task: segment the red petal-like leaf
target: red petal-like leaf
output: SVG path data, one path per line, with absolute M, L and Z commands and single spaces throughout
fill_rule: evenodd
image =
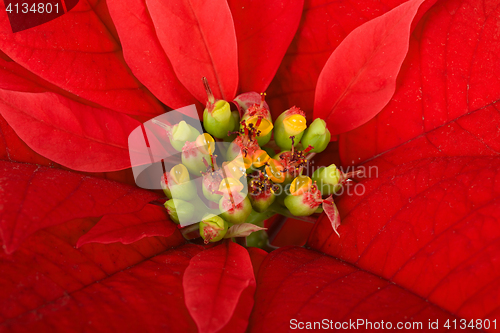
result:
M 324 329 L 343 329 L 335 326 L 335 322 L 348 323 L 342 327 L 370 331 L 370 326 L 350 326 L 349 322 L 358 323 L 359 319 L 373 323 L 382 321 L 391 323 L 394 330 L 398 322 L 422 323 L 421 328 L 427 329 L 429 320 L 438 320 L 443 325 L 446 319 L 456 319 L 449 313 L 405 289 L 353 266 L 341 262 L 317 252 L 295 247 L 288 247 L 271 252 L 265 260 L 259 274 L 256 296 L 256 305 L 251 317 L 250 332 L 282 332 L 306 328 L 306 322 L 319 322 L 321 326 L 309 327 L 317 331 Z
M 333 1 L 329 0 L 305 0 L 302 19 L 295 37 L 290 46 L 274 79 L 268 89 L 268 99 L 274 118 L 294 104 L 305 111 L 310 120 L 312 116 L 315 91 L 319 75 L 324 65 L 334 50 L 351 31 L 362 24 L 383 14 L 404 1 L 400 0 L 388 2 L 365 0 L 362 3 L 348 0 Z
M 267 252 L 259 248 L 251 247 L 247 248 L 248 254 L 249 253 L 253 268 L 255 277 L 259 276 L 258 275 L 258 272 L 262 263 L 262 262 L 268 254 Z
M 192 245 L 184 246 L 175 250 L 165 251 L 168 247 L 184 242 L 178 232 L 174 239 L 152 238 L 143 239 L 129 246 L 117 243 L 108 245 L 90 244 L 78 249 L 73 248 L 77 238 L 93 224 L 85 221 L 73 221 L 62 225 L 38 232 L 13 255 L 0 254 L 0 266 L 2 285 L 0 308 L 0 330 L 25 331 L 68 331 L 85 329 L 91 331 L 126 331 L 135 330 L 184 332 L 196 330 L 196 326 L 185 307 L 182 290 L 182 275 L 191 257 L 200 251 L 200 247 Z
M 40 154 L 69 168 L 85 171 L 107 171 L 123 169 L 130 166 L 128 150 L 128 134 L 141 123 L 126 115 L 94 105 L 49 83 L 23 68 L 4 55 L 0 55 L 0 112 L 23 140 L 33 149 Z
M 3 160 L 23 162 L 42 165 L 49 166 L 56 165 L 53 162 L 36 153 L 24 143 L 8 124 L 3 117 L 0 116 L 0 159 Z
M 163 112 L 163 108 L 151 94 L 134 78 L 130 75 L 130 71 L 123 60 L 119 43 L 114 39 L 91 6 L 86 0 L 80 0 L 77 6 L 64 15 L 48 23 L 17 33 L 12 33 L 3 2 L 0 6 L 0 49 L 16 62 L 42 78 L 76 95 L 116 111 L 133 114 L 159 114 Z
M 256 92 L 250 91 L 251 92 L 246 92 L 237 96 L 233 101 L 240 113 L 240 115 L 243 115 L 246 110 L 250 107 L 255 104 L 259 104 L 260 105 L 262 101 L 262 96 L 261 94 Z M 266 101 L 264 99 L 264 107 L 268 109 L 269 111 L 269 107 Z
M 136 212 L 125 214 L 121 214 L 105 215 L 91 231 L 82 236 L 77 243 L 77 248 L 85 244 L 97 242 L 98 243 L 107 244 L 115 242 L 120 242 L 124 244 L 129 244 L 145 237 L 158 236 L 168 237 L 177 229 L 176 225 L 168 220 L 165 208 L 150 204 L 148 204 L 141 210 Z
M 263 0 L 243 3 L 236 0 L 228 1 L 231 10 L 238 42 L 238 62 L 240 82 L 240 90 L 244 92 L 253 91 L 264 92 L 273 78 L 286 51 L 299 25 L 303 6 L 303 0 L 290 0 L 279 2 L 271 2 Z
M 115 182 L 90 177 L 71 172 L 32 165 L 0 161 L 0 199 L 2 203 L 0 211 L 0 229 L 6 253 L 11 253 L 16 250 L 23 240 L 36 231 L 43 228 L 65 222 L 77 218 L 102 216 L 104 214 L 124 213 L 138 211 L 150 201 L 158 197 L 157 194 Z
M 241 316 L 247 319 L 240 322 L 242 326 L 237 327 L 237 331 L 244 332 L 248 323 L 251 307 L 246 306 L 248 313 L 241 313 L 235 312 L 238 303 L 243 304 L 253 304 L 253 295 L 255 288 L 255 279 L 249 255 L 244 248 L 230 241 L 227 241 L 206 251 L 201 252 L 192 259 L 184 275 L 183 284 L 187 307 L 197 325 L 200 332 L 217 332 L 227 324 L 233 315 Z
M 53 167 L 59 168 L 61 166 L 43 157 L 35 152 L 25 144 L 7 123 L 0 115 L 0 160 L 5 160 L 13 162 L 22 162 Z M 125 183 L 131 185 L 135 185 L 135 181 L 131 169 L 112 172 L 107 172 L 95 173 L 89 174 L 92 176 Z
M 152 20 L 149 14 L 145 0 L 138 1 L 126 0 L 109 0 L 107 3 L 119 34 L 123 49 L 124 58 L 134 74 L 140 81 L 164 103 L 174 109 L 186 106 L 197 102 L 196 100 L 179 81 L 172 67 L 172 65 L 160 43 Z
M 410 28 L 418 9 L 424 0 L 410 0 L 387 13 L 362 25 L 350 33 L 331 55 L 324 67 L 319 77 L 315 95 L 314 117 L 325 119 L 332 134 L 339 134 L 358 127 L 374 117 L 388 103 L 395 91 L 397 76 L 408 50 L 409 44 Z
M 229 6 L 225 0 L 216 0 L 208 2 L 199 0 L 195 1 L 181 0 L 169 1 L 147 0 L 148 11 L 156 28 L 156 33 L 161 44 L 171 62 L 176 75 L 183 84 L 200 102 L 205 103 L 208 98 L 201 80 L 203 76 L 206 77 L 216 98 L 223 99 L 230 101 L 235 97 L 238 86 L 238 62 L 236 36 Z
M 109 110 L 84 105 L 50 92 L 35 94 L 0 90 L 0 97 L 1 113 L 16 132 L 32 149 L 56 162 L 72 169 L 84 171 L 111 171 L 123 169 L 130 167 L 130 161 L 128 149 L 128 135 L 141 123 L 125 115 Z
M 498 2 L 485 3 L 477 0 L 467 1 L 440 1 L 427 15 L 427 23 L 421 31 L 417 30 L 413 35 L 407 59 L 403 65 L 398 82 L 398 88 L 392 100 L 376 118 L 359 128 L 340 136 L 340 153 L 345 164 L 359 163 L 418 137 L 418 141 L 431 140 L 434 145 L 439 146 L 443 145 L 446 133 L 460 132 L 455 143 L 448 139 L 446 146 L 449 153 L 452 146 L 458 151 L 468 148 L 462 143 L 464 139 L 470 144 L 475 141 L 478 145 L 482 141 L 495 150 L 499 142 L 496 122 L 488 119 L 498 119 L 498 110 L 489 108 L 484 118 L 477 111 L 500 99 L 500 68 L 499 63 L 500 45 L 497 35 L 497 28 L 500 23 Z M 438 140 L 426 134 L 442 125 L 439 136 L 443 137 Z M 464 118 L 458 118 L 475 111 L 475 115 Z
M 341 215 L 340 238 L 335 235 L 327 218 L 319 219 L 308 243 L 314 248 L 353 264 L 363 269 L 390 280 L 456 315 L 470 319 L 487 318 L 500 318 L 499 308 L 500 300 L 500 242 L 500 153 L 493 157 L 434 157 L 421 159 L 389 169 L 385 165 L 391 156 L 383 156 L 373 162 L 381 160 L 382 170 L 378 178 L 374 177 L 361 183 L 366 194 L 359 196 L 344 196 L 336 201 Z M 400 146 L 400 152 L 406 149 Z

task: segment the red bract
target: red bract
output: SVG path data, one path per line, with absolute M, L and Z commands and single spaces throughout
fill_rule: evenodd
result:
M 328 60 L 319 76 L 315 96 L 314 117 L 325 119 L 332 134 L 343 133 L 358 127 L 374 117 L 384 107 L 394 94 L 397 74 L 407 53 L 409 42 L 408 38 L 411 25 L 419 7 L 424 0 L 411 0 L 399 6 L 393 10 L 357 28 L 337 47 Z
M 461 0 L 427 1 L 411 1 L 390 12 L 404 1 L 387 2 L 313 1 L 287 1 L 280 6 L 258 1 L 243 5 L 235 1 L 213 1 L 208 8 L 199 1 L 118 1 L 98 2 L 81 0 L 71 12 L 42 26 L 12 34 L 0 3 L 0 159 L 0 228 L 6 253 L 0 254 L 0 324 L 4 330 L 111 330 L 259 332 L 287 331 L 313 321 L 343 322 L 358 321 L 421 322 L 425 330 L 429 321 L 439 320 L 440 330 L 448 319 L 488 319 L 500 326 L 500 215 L 500 112 L 500 78 L 498 34 L 500 3 Z M 267 92 L 270 109 L 276 115 L 296 104 L 310 115 L 323 114 L 339 134 L 338 149 L 343 166 L 362 165 L 370 178 L 359 178 L 364 191 L 335 198 L 341 219 L 338 238 L 328 218 L 323 214 L 308 238 L 308 248 L 289 247 L 267 254 L 226 241 L 210 247 L 187 245 L 174 224 L 168 221 L 162 208 L 151 204 L 158 194 L 104 179 L 131 180 L 130 172 L 85 175 L 61 168 L 92 172 L 114 171 L 128 168 L 127 135 L 141 122 L 165 111 L 160 101 L 173 109 L 195 102 L 200 109 L 205 100 L 201 78 L 206 75 L 217 97 L 232 99 L 240 92 L 264 90 L 277 72 Z M 338 160 L 336 144 L 316 160 L 325 166 Z M 376 41 L 387 32 L 383 27 L 399 25 L 394 44 Z M 352 67 L 337 65 L 371 55 L 379 60 Z M 368 94 L 359 99 L 349 89 L 329 91 L 346 84 Z M 369 78 L 378 76 L 382 82 L 380 95 Z M 304 236 L 297 232 L 285 237 L 300 243 Z M 390 71 L 380 52 L 391 59 Z M 411 13 L 394 15 L 410 5 Z M 355 35 L 345 37 L 360 25 Z

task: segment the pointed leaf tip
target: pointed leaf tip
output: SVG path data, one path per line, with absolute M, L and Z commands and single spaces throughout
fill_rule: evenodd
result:
M 246 249 L 230 241 L 224 243 L 202 252 L 191 259 L 190 263 L 184 274 L 183 285 L 186 306 L 197 325 L 200 332 L 217 332 L 229 324 L 232 330 L 245 331 L 254 301 L 253 296 L 256 285 L 252 264 L 250 257 Z M 236 323 L 232 323 L 231 319 L 235 317 L 244 318 Z
M 315 95 L 314 118 L 322 118 L 326 120 L 332 135 L 349 131 L 367 122 L 382 110 L 394 94 L 398 73 L 409 49 L 409 38 L 412 23 L 423 0 L 411 0 L 362 25 L 351 32 L 330 56 L 319 77 Z

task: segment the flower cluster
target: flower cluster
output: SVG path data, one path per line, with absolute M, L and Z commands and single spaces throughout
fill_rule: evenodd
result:
M 349 175 L 344 174 L 334 165 L 317 169 L 311 178 L 303 174 L 310 159 L 316 154 L 325 150 L 330 140 L 331 136 L 324 120 L 316 118 L 308 127 L 304 111 L 295 106 L 285 111 L 273 122 L 269 108 L 265 100 L 265 94 L 250 93 L 242 94 L 235 99 L 233 111 L 230 103 L 224 100 L 215 100 L 207 81 L 203 79 L 208 97 L 203 115 L 203 127 L 207 133 L 201 133 L 183 120 L 167 130 L 172 147 L 182 154 L 182 163 L 176 165 L 162 175 L 161 186 L 169 200 L 164 204 L 172 220 L 183 225 L 198 223 L 198 230 L 205 243 L 216 242 L 224 238 L 245 237 L 256 231 L 263 230 L 261 222 L 276 213 L 292 216 L 307 216 L 325 211 L 330 219 L 335 231 L 340 222 L 332 197 Z M 191 177 L 202 179 L 198 183 L 191 181 Z

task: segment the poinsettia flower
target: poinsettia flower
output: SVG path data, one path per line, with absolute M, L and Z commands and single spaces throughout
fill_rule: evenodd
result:
M 457 0 L 423 3 L 411 23 L 408 53 L 390 94 L 382 111 L 352 125 L 321 91 L 335 82 L 338 69 L 327 64 L 352 30 L 404 3 L 307 1 L 303 6 L 254 2 L 245 6 L 213 0 L 208 8 L 179 1 L 110 1 L 106 2 L 82 1 L 68 14 L 41 26 L 12 35 L 2 7 L 0 19 L 0 106 L 2 139 L 0 228 L 4 252 L 0 254 L 2 278 L 0 310 L 3 330 L 60 330 L 69 329 L 179 331 L 286 331 L 320 322 L 326 326 L 354 322 L 364 328 L 386 322 L 427 326 L 436 321 L 439 329 L 459 327 L 493 329 L 500 319 L 499 218 L 500 118 L 496 103 L 499 99 L 498 34 L 499 4 Z M 128 168 L 127 135 L 143 121 L 165 111 L 161 102 L 173 108 L 203 101 L 203 88 L 192 71 L 201 67 L 220 98 L 232 99 L 238 91 L 263 91 L 278 71 L 268 90 L 270 108 L 277 113 L 297 104 L 311 115 L 324 107 L 331 126 L 348 126 L 337 128 L 340 164 L 377 167 L 378 174 L 362 181 L 365 191 L 360 195 L 344 193 L 338 202 L 342 223 L 337 237 L 326 217 L 319 218 L 308 239 L 308 248 L 284 247 L 268 254 L 258 249 L 247 249 L 227 241 L 209 248 L 187 244 L 161 208 L 150 203 L 159 195 L 124 183 L 133 183 L 129 172 L 107 172 Z M 337 159 L 334 143 L 329 153 L 323 154 L 315 163 L 327 165 Z M 301 232 L 291 232 L 287 223 L 278 236 L 296 238 Z M 357 41 L 365 47 L 374 42 L 366 33 Z M 368 65 L 364 74 L 376 75 L 377 69 Z M 361 55 L 352 55 L 354 65 Z

